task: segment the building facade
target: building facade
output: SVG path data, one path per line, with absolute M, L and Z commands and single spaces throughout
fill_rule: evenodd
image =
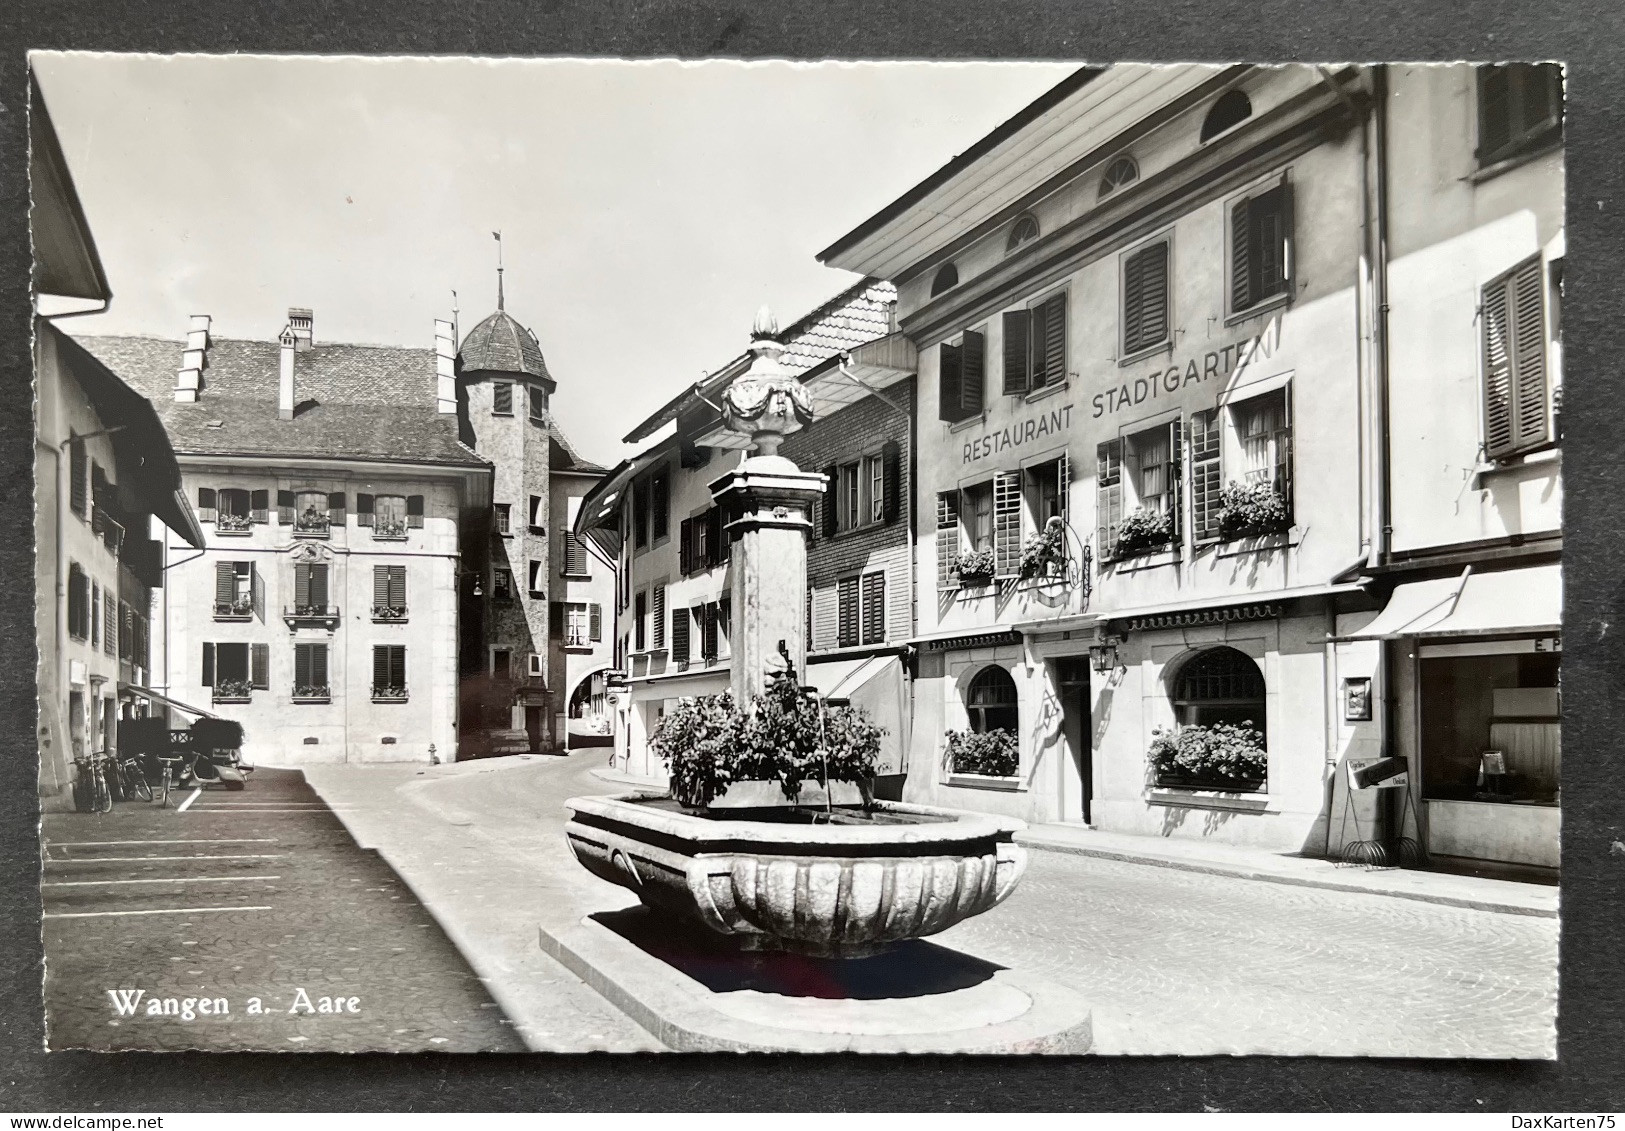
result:
M 71 808 L 76 759 L 116 749 L 119 719 L 148 713 L 151 679 L 149 605 L 164 580 L 157 530 L 196 548 L 204 537 L 182 494 L 176 459 L 152 404 L 118 378 L 50 320 L 49 315 L 104 310 L 112 296 L 38 86 L 30 81 L 30 229 L 35 249 L 34 291 L 36 627 L 40 804 L 46 811 Z
M 153 609 L 155 682 L 164 696 L 243 722 L 250 757 L 280 764 L 340 761 L 451 761 L 459 755 L 460 593 L 472 585 L 461 564 L 462 545 L 489 510 L 491 465 L 460 441 L 455 416 L 437 409 L 437 351 L 320 343 L 311 311 L 295 308 L 276 341 L 216 338 L 207 315 L 194 317 L 186 341 L 86 336 L 85 348 L 163 405 L 161 413 L 207 538 L 201 553 L 190 553 L 172 537 L 163 549 L 168 583 Z
M 867 278 L 783 330 L 783 364 L 799 375 L 813 403 L 814 422 L 788 437 L 780 451 L 803 469 L 826 475 L 826 495 L 816 504 L 808 556 L 808 660 L 804 680 L 825 696 L 852 701 L 884 728 L 880 790 L 900 793 L 911 718 L 905 642 L 913 630 L 911 543 L 915 352 L 893 323 L 894 288 Z M 692 386 L 626 437 L 635 444 L 672 425 L 671 433 L 613 471 L 583 504 L 574 529 L 618 562 L 615 631 L 616 665 L 627 683 L 617 699 L 614 766 L 637 777 L 660 778 L 666 773 L 648 739 L 669 705 L 682 697 L 723 692 L 730 680 L 730 543 L 726 516 L 713 500 L 712 487 L 743 458 L 749 438 L 725 429 L 713 405 L 719 392 L 749 364 L 746 354 Z

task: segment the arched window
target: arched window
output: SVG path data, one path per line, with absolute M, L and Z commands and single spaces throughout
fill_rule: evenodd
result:
M 1261 735 L 1265 733 L 1265 683 L 1258 665 L 1248 656 L 1234 648 L 1222 646 L 1200 652 L 1178 669 L 1173 686 L 1173 705 L 1180 725 L 1240 724 L 1249 722 Z
M 1040 231 L 1036 219 L 1030 215 L 1024 215 L 1017 219 L 1010 232 L 1007 243 L 1006 254 L 1010 253 L 1022 245 L 1037 239 Z
M 1110 164 L 1102 177 L 1099 188 L 1099 195 L 1103 197 L 1138 179 L 1138 168 L 1132 157 L 1125 155 L 1119 157 Z
M 966 700 L 971 729 L 979 734 L 998 730 L 1017 731 L 1018 717 L 1015 683 L 1007 670 L 997 665 L 990 665 L 979 672 L 971 682 L 967 691 Z
M 934 297 L 959 284 L 957 269 L 953 263 L 947 263 L 940 268 L 933 280 L 930 295 Z
M 1251 99 L 1240 89 L 1232 89 L 1219 97 L 1205 117 L 1199 139 L 1204 142 L 1238 124 L 1252 115 Z

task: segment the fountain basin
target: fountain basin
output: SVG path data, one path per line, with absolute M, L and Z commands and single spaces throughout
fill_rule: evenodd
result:
M 880 953 L 896 942 L 936 934 L 1007 899 L 1026 868 L 1027 854 L 1011 837 L 1026 826 L 1022 821 L 891 802 L 876 802 L 870 811 L 837 805 L 832 812 L 785 806 L 702 815 L 686 812 L 665 796 L 632 792 L 614 797 L 570 798 L 566 838 L 577 860 L 594 875 L 632 890 L 644 905 L 700 923 L 719 934 L 737 936 L 744 947 L 827 957 L 863 957 Z

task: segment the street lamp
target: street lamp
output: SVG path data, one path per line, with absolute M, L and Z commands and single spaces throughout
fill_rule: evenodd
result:
M 1118 645 L 1124 642 L 1123 637 L 1103 635 L 1097 638 L 1097 642 L 1090 647 L 1089 651 L 1093 671 L 1098 674 L 1107 674 L 1113 672 L 1122 666 L 1118 653 Z

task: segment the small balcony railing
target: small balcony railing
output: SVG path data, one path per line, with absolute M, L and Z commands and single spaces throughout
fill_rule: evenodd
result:
M 332 605 L 298 604 L 285 607 L 283 615 L 286 623 L 292 628 L 304 625 L 320 625 L 335 629 L 340 619 L 340 608 Z
M 381 703 L 392 702 L 405 702 L 408 697 L 408 691 L 405 686 L 395 685 L 380 686 L 376 685 L 372 688 L 372 701 Z
M 217 621 L 246 621 L 251 620 L 254 612 L 252 599 L 245 597 L 228 602 L 215 601 L 213 608 L 213 619 Z
M 331 687 L 327 684 L 294 685 L 292 696 L 295 703 L 326 703 L 331 701 Z
M 407 607 L 403 605 L 374 605 L 372 609 L 372 620 L 376 623 L 388 623 L 405 622 L 407 618 Z
M 298 536 L 325 538 L 329 537 L 332 523 L 329 514 L 325 512 L 306 512 L 295 517 L 292 525 L 293 533 Z

